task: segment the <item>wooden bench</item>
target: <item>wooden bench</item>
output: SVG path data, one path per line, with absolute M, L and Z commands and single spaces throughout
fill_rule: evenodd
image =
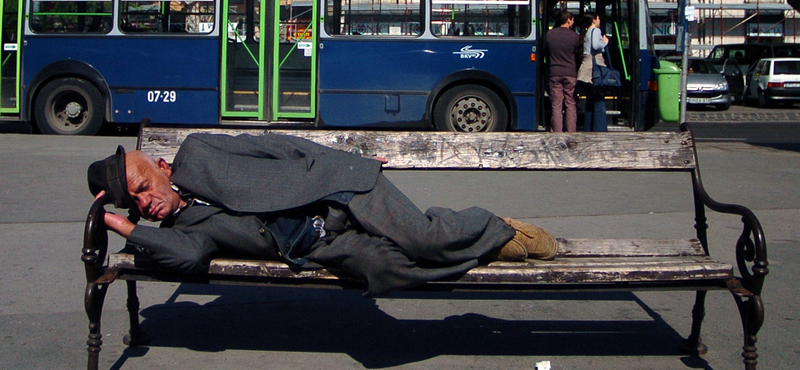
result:
M 431 282 L 417 289 L 421 290 L 494 292 L 501 291 L 682 290 L 697 291 L 691 331 L 682 348 L 696 355 L 707 351 L 699 339 L 707 290 L 724 289 L 732 292 L 741 315 L 744 333 L 744 361 L 746 369 L 756 369 L 756 335 L 763 323 L 764 312 L 760 295 L 764 279 L 768 272 L 765 239 L 759 222 L 753 213 L 743 206 L 718 203 L 709 197 L 702 185 L 691 130 L 685 125 L 680 132 L 654 132 L 597 134 L 509 133 L 465 134 L 433 132 L 373 132 L 298 130 L 278 132 L 303 137 L 321 144 L 369 157 L 375 156 L 389 159 L 384 168 L 426 170 L 499 170 L 662 171 L 686 173 L 694 193 L 696 239 L 561 239 L 557 257 L 552 261 L 496 262 L 474 268 L 456 279 Z M 141 262 L 131 254 L 107 253 L 108 235 L 102 220 L 106 200 L 100 199 L 93 204 L 87 218 L 82 259 L 85 265 L 87 280 L 85 299 L 90 331 L 88 343 L 89 369 L 97 369 L 101 345 L 100 322 L 104 297 L 109 285 L 116 280 L 126 280 L 131 329 L 124 341 L 130 345 L 142 344 L 146 337 L 139 327 L 139 303 L 136 293 L 136 281 L 184 282 L 206 284 L 258 284 L 274 286 L 364 288 L 360 281 L 326 270 L 293 271 L 282 262 L 217 258 L 212 261 L 208 274 L 191 276 L 167 271 Z M 736 260 L 725 263 L 710 258 L 706 233 L 706 209 L 740 216 L 744 226 L 735 248 Z M 151 155 L 171 161 L 183 139 L 193 131 L 261 135 L 267 131 L 255 129 L 196 129 L 143 127 L 138 148 Z M 735 275 L 733 265 L 737 267 L 739 276 Z

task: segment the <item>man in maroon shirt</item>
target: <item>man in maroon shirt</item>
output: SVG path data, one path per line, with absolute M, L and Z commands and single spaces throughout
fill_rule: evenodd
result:
M 547 52 L 550 76 L 549 81 L 549 92 L 552 109 L 551 132 L 562 132 L 564 121 L 562 114 L 562 102 L 566 111 L 566 128 L 568 132 L 576 132 L 577 113 L 574 95 L 577 82 L 577 72 L 575 52 L 580 42 L 580 36 L 571 29 L 574 23 L 574 17 L 570 12 L 563 10 L 557 14 L 555 27 L 545 34 L 545 45 Z

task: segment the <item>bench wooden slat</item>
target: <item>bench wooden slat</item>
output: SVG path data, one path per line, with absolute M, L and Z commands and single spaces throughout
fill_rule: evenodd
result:
M 611 136 L 592 133 L 485 133 L 473 135 L 468 138 L 463 134 L 443 132 L 391 132 L 369 131 L 290 130 L 238 129 L 207 129 L 144 127 L 140 144 L 140 149 L 155 157 L 162 157 L 171 162 L 184 138 L 193 132 L 216 133 L 233 135 L 246 134 L 259 136 L 271 132 L 302 137 L 326 146 L 370 157 L 381 157 L 391 159 L 384 167 L 394 169 L 477 169 L 486 168 L 509 169 L 582 169 L 631 170 L 635 169 L 662 170 L 668 169 L 685 170 L 695 168 L 693 141 L 690 132 L 644 132 L 614 133 L 613 140 L 608 140 Z
M 733 278 L 732 265 L 718 262 L 706 257 L 691 257 L 638 258 L 618 258 L 608 257 L 586 258 L 565 258 L 548 261 L 532 261 L 512 263 L 496 262 L 474 268 L 458 279 L 459 282 L 480 283 L 609 283 L 632 282 L 671 282 L 714 279 L 725 280 Z M 212 275 L 237 276 L 300 280 L 310 279 L 323 280 L 350 280 L 325 269 L 313 270 L 292 270 L 285 263 L 273 261 L 245 260 L 219 258 L 213 260 L 209 272 Z M 109 255 L 109 267 L 123 269 L 134 269 L 134 255 L 120 253 Z
M 560 240 L 561 249 L 556 259 L 549 261 L 529 260 L 525 262 L 493 262 L 485 266 L 479 266 L 469 271 L 457 281 L 476 283 L 486 282 L 507 283 L 597 283 L 700 280 L 705 279 L 729 279 L 733 277 L 732 265 L 712 260 L 704 254 L 697 240 L 637 239 L 609 240 L 576 239 L 572 240 Z M 334 280 L 342 278 L 325 269 L 313 270 L 293 270 L 283 262 L 218 258 L 211 262 L 209 273 L 213 275 L 243 276 L 288 279 L 305 279 Z M 108 266 L 112 268 L 136 269 L 133 254 L 110 254 Z
M 577 239 L 559 239 L 558 258 L 573 257 L 598 257 L 602 256 L 617 257 L 644 257 L 648 256 L 655 257 L 684 256 L 706 256 L 701 244 L 698 239 Z

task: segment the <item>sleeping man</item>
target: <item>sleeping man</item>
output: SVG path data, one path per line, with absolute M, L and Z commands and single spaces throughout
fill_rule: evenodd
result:
M 187 136 L 171 165 L 162 158 L 154 159 L 139 151 L 125 152 L 121 145 L 115 154 L 90 166 L 88 172 L 89 189 L 96 198 L 108 195 L 117 208 L 129 208 L 132 216 L 161 222 L 160 227 L 137 225 L 124 216 L 108 212 L 103 219 L 108 228 L 126 238 L 135 249 L 166 268 L 188 273 L 206 273 L 211 258 L 223 256 L 283 261 L 300 268 L 335 267 L 366 281 L 368 296 L 383 294 L 391 290 L 409 288 L 434 280 L 459 275 L 478 265 L 479 260 L 523 261 L 527 258 L 549 259 L 555 257 L 557 246 L 555 238 L 541 228 L 509 218 L 501 218 L 484 209 L 473 207 L 461 211 L 432 207 L 423 213 L 381 173 L 381 162 L 326 147 L 301 138 L 270 133 L 264 136 L 195 134 Z

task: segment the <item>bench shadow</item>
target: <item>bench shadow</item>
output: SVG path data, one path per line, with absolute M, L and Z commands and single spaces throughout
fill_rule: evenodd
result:
M 616 300 L 635 301 L 653 320 L 604 320 L 594 321 L 506 320 L 473 313 L 450 316 L 443 319 L 398 319 L 382 311 L 375 300 L 363 298 L 357 291 L 220 286 L 182 284 L 166 303 L 147 307 L 141 311 L 143 329 L 152 339 L 148 347 L 174 347 L 206 352 L 233 350 L 344 353 L 368 368 L 384 368 L 417 362 L 443 355 L 483 356 L 683 356 L 677 349 L 683 338 L 656 313 L 630 292 L 576 293 L 494 293 L 477 295 L 473 293 L 395 293 L 388 298 L 437 299 L 448 300 L 459 299 L 596 300 L 601 301 Z M 175 300 L 179 295 L 192 294 L 217 297 L 205 304 Z M 698 357 L 685 357 L 681 359 L 690 368 L 711 369 L 706 361 Z M 146 355 L 146 350 L 129 350 L 114 363 L 119 369 L 127 358 Z
M 770 143 L 752 142 L 751 145 L 770 148 L 778 150 L 800 152 L 800 143 L 789 143 L 791 142 L 783 143 Z

